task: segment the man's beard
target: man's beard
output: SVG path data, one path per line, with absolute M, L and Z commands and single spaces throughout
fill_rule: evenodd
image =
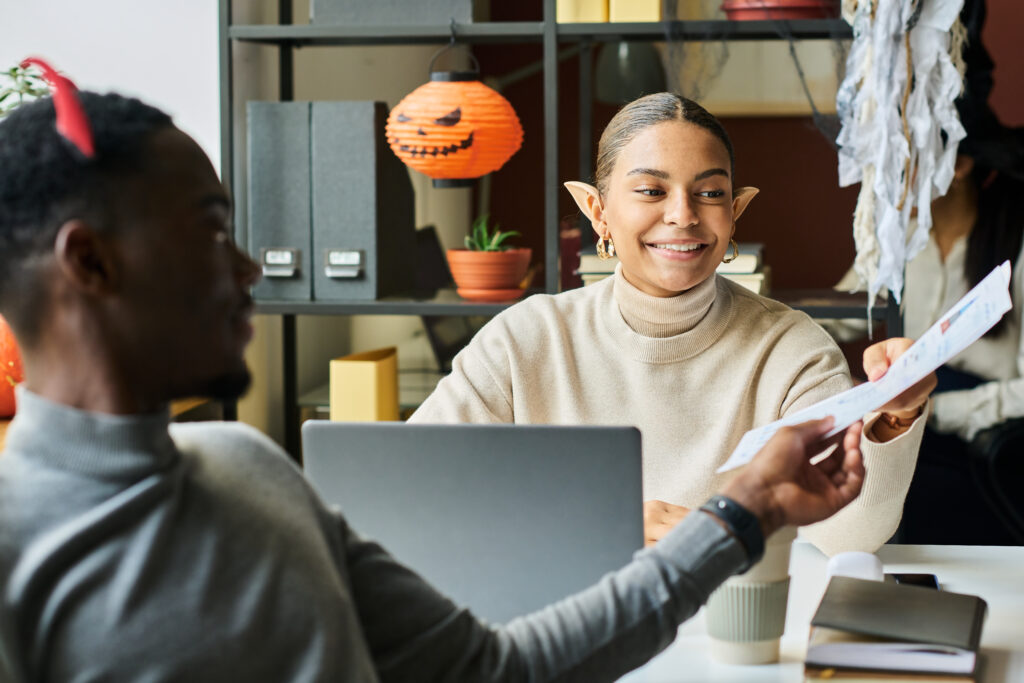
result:
M 234 400 L 240 398 L 247 390 L 251 383 L 251 374 L 247 368 L 225 373 L 208 381 L 197 394 L 218 400 Z

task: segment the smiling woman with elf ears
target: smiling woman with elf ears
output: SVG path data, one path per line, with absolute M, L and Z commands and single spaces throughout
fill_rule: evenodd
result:
M 644 293 L 659 297 L 670 297 L 692 288 L 713 275 L 719 262 L 735 257 L 736 245 L 733 239 L 736 221 L 759 190 L 751 187 L 732 188 L 733 153 L 731 144 L 717 120 L 702 109 L 683 119 L 648 124 L 639 116 L 611 123 L 602 136 L 596 176 L 597 187 L 577 181 L 564 183 L 598 235 L 599 251 L 619 256 L 624 278 Z
M 631 425 L 642 433 L 644 524 L 646 542 L 655 543 L 729 475 L 716 472 L 748 430 L 782 419 L 851 387 L 848 363 L 830 337 L 806 315 L 715 275 L 718 264 L 734 257 L 736 222 L 758 190 L 734 187 L 733 148 L 721 123 L 697 103 L 667 91 L 646 96 L 625 105 L 604 129 L 598 149 L 594 186 L 574 181 L 565 184 L 599 236 L 598 251 L 620 256 L 615 274 L 595 284 L 557 294 L 531 296 L 496 315 L 453 360 L 453 368 L 411 418 L 411 422 L 498 422 L 548 424 Z M 885 405 L 882 419 L 867 415 L 862 443 L 868 475 L 863 496 L 845 515 L 803 532 L 822 552 L 874 551 L 891 536 L 899 521 L 923 429 L 921 415 L 935 380 L 932 376 Z M 890 338 L 865 351 L 866 373 L 875 380 L 913 342 Z

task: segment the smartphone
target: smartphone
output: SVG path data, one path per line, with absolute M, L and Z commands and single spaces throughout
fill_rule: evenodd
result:
M 924 573 L 894 573 L 886 575 L 899 584 L 908 584 L 935 589 L 939 588 L 936 575 Z

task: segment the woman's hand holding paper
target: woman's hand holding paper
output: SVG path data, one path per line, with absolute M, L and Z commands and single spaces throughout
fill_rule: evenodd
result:
M 881 407 L 881 413 L 892 416 L 892 419 L 876 421 L 872 426 L 871 435 L 875 441 L 884 442 L 904 432 L 917 417 L 921 415 L 929 396 L 936 386 L 937 382 L 935 372 L 931 372 L 918 382 Z M 890 338 L 874 344 L 866 349 L 863 356 L 863 365 L 865 373 L 870 381 L 876 381 L 883 377 L 894 362 L 914 344 L 914 340 L 906 338 Z

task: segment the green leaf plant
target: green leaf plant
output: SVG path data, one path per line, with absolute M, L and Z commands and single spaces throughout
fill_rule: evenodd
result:
M 489 214 L 483 214 L 474 220 L 470 234 L 465 237 L 465 247 L 472 251 L 505 251 L 515 247 L 505 243 L 507 239 L 521 235 L 516 231 L 501 231 L 499 224 L 495 223 L 492 229 L 488 224 Z
M 50 88 L 38 70 L 33 65 L 26 69 L 19 66 L 15 66 L 7 70 L 0 72 L 0 119 L 22 104 L 50 94 Z

